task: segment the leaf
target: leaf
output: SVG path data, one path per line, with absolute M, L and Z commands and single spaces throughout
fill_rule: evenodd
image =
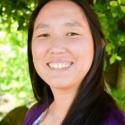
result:
M 118 6 L 118 2 L 116 1 L 110 1 L 109 5 L 110 3 L 110 7 L 111 5 L 113 7 Z
M 116 54 L 118 53 L 115 53 L 111 56 L 110 60 L 110 64 L 113 64 L 116 60 L 121 61 L 123 59 L 121 57 Z
M 119 4 L 125 4 L 125 0 L 117 0 Z
M 122 6 L 120 6 L 121 10 L 121 11 L 125 13 L 125 6 L 120 5 Z
M 113 44 L 111 43 L 110 43 L 106 45 L 106 52 L 109 54 L 107 55 L 111 55 L 113 49 L 115 48 Z

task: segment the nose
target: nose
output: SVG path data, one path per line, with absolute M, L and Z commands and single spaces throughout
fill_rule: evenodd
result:
M 64 44 L 64 40 L 63 40 L 60 38 L 57 38 L 53 39 L 51 43 L 52 43 L 50 48 L 49 51 L 50 54 L 62 54 L 66 52 L 66 49 Z
M 49 51 L 50 54 L 62 54 L 66 52 L 64 48 L 55 46 L 56 47 L 51 48 Z

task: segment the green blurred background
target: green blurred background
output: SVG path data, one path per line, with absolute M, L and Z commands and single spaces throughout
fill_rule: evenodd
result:
M 32 91 L 28 72 L 27 55 L 27 29 L 28 21 L 32 11 L 37 4 L 38 0 L 27 0 L 29 1 L 23 0 L 0 0 L 0 120 L 12 109 L 21 105 L 25 105 L 28 107 L 32 105 L 35 102 Z M 88 0 L 90 4 L 98 16 L 105 36 L 106 42 L 106 53 L 104 69 L 105 78 L 105 82 L 107 87 L 107 91 L 112 95 L 118 104 L 121 109 L 125 111 L 125 0 Z

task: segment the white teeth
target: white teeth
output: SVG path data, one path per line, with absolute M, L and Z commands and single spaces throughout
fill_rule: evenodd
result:
M 62 69 L 70 67 L 71 63 L 50 63 L 48 64 L 50 68 L 55 69 Z

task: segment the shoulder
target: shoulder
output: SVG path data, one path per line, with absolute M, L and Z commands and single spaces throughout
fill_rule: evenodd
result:
M 37 118 L 48 106 L 49 105 L 47 101 L 46 103 L 41 104 L 37 103 L 32 106 L 27 112 L 25 117 L 23 125 L 32 125 L 32 124 Z
M 121 110 L 116 107 L 113 107 L 109 109 L 107 115 L 108 113 L 108 115 L 103 125 L 125 125 L 125 113 L 121 111 Z

